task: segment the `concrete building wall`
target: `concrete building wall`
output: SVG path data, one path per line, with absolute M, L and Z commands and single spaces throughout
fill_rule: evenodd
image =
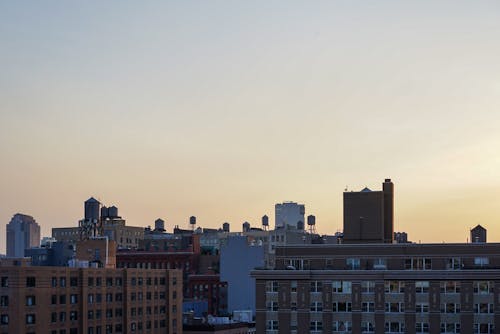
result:
M 236 310 L 252 310 L 255 315 L 255 279 L 250 276 L 250 272 L 258 267 L 264 267 L 264 247 L 256 245 L 249 245 L 246 237 L 240 236 L 228 238 L 226 244 L 221 248 L 220 261 L 221 268 L 220 273 L 221 281 L 228 282 L 228 310 L 230 313 Z

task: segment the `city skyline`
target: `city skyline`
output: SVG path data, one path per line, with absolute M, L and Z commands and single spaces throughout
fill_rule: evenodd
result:
M 470 3 L 465 1 L 397 3 L 386 1 L 362 5 L 350 2 L 280 3 L 181 2 L 177 3 L 90 2 L 66 4 L 30 2 L 0 4 L 0 72 L 0 234 L 4 236 L 7 222 L 18 212 L 33 216 L 41 228 L 41 236 L 49 236 L 51 227 L 76 226 L 83 215 L 82 202 L 92 196 L 117 207 L 129 226 L 152 226 L 157 217 L 165 220 L 169 232 L 174 224 L 187 228 L 189 216 L 196 215 L 200 227 L 219 227 L 227 220 L 236 231 L 245 220 L 257 226 L 265 213 L 274 227 L 274 204 L 288 200 L 305 204 L 306 214 L 315 214 L 319 234 L 332 234 L 342 228 L 342 194 L 347 185 L 349 190 L 380 189 L 380 181 L 390 177 L 395 182 L 395 231 L 406 231 L 413 242 L 466 242 L 471 228 L 479 224 L 488 229 L 489 242 L 500 241 L 499 217 L 500 179 L 500 112 L 500 62 L 500 4 L 495 2 Z M 0 253 L 5 253 L 4 237 Z

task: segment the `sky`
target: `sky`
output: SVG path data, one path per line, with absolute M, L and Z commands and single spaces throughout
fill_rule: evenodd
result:
M 410 240 L 418 242 L 466 242 L 471 227 L 480 224 L 488 229 L 488 240 L 500 242 L 500 1 L 378 1 L 95 1 L 75 2 L 47 1 L 0 1 L 0 253 L 5 252 L 5 226 L 16 212 L 32 215 L 42 227 L 42 236 L 50 236 L 52 227 L 76 226 L 83 215 L 83 202 L 93 195 L 106 205 L 116 205 L 129 226 L 153 226 L 155 218 L 165 219 L 168 232 L 176 225 L 188 227 L 188 217 L 195 214 L 201 227 L 219 227 L 228 220 L 233 231 L 240 231 L 243 221 L 258 227 L 262 215 L 267 214 L 274 226 L 274 204 L 287 200 L 306 204 L 306 214 L 315 214 L 318 232 L 331 234 L 342 229 L 342 194 L 344 190 L 379 189 L 385 177 L 395 182 L 395 231 L 407 231 Z

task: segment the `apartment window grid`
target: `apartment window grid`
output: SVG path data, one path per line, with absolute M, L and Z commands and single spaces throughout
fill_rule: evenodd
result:
M 279 290 L 279 285 L 278 281 L 267 281 L 266 284 L 266 292 L 269 293 L 277 293 Z

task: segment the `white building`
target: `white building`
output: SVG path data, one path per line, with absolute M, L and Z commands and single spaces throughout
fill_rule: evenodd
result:
M 287 226 L 293 227 L 297 229 L 303 230 L 305 221 L 304 219 L 305 211 L 305 205 L 293 202 L 286 202 L 275 205 L 275 229 L 283 228 Z

